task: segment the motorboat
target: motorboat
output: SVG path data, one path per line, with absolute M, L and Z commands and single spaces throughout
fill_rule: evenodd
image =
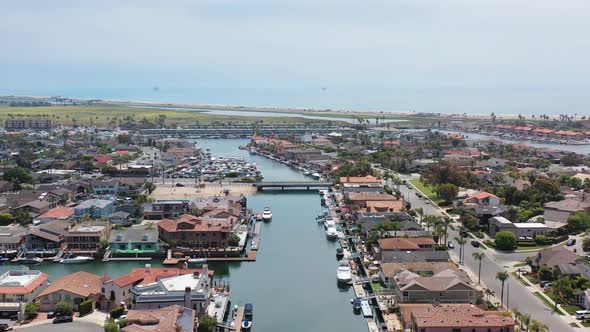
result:
M 337 259 L 342 259 L 344 256 L 344 250 L 341 248 L 337 248 L 336 251 L 336 255 Z
M 92 259 L 94 258 L 87 256 L 80 256 L 69 254 L 63 258 L 59 261 L 64 264 L 70 264 L 83 263 L 94 260 Z
M 352 299 L 351 302 L 353 306 L 353 310 L 355 310 L 357 312 L 361 310 L 361 300 L 359 299 Z
M 326 236 L 330 239 L 336 239 L 338 235 L 338 231 L 337 231 L 336 227 L 332 226 L 328 226 L 326 230 Z
M 327 217 L 324 222 L 324 224 L 326 228 L 326 229 L 330 227 L 334 227 L 334 229 L 336 225 L 333 219 L 334 218 L 328 217 Z
M 205 258 L 191 258 L 186 261 L 190 264 L 203 264 L 207 263 L 207 259 Z
M 366 299 L 362 299 L 361 302 L 361 309 L 364 317 L 372 317 L 373 315 L 369 301 Z
M 272 212 L 270 208 L 269 207 L 265 207 L 262 215 L 262 219 L 265 221 L 270 221 L 272 218 Z
M 244 307 L 244 317 L 242 323 L 242 329 L 246 330 L 250 329 L 252 325 L 253 311 L 253 305 L 249 303 L 247 303 Z
M 27 264 L 38 264 L 43 262 L 43 259 L 39 257 L 36 257 L 32 256 L 30 257 L 26 257 L 18 259 L 18 263 Z
M 317 173 L 313 173 L 311 176 L 315 179 L 319 180 L 321 177 L 321 175 L 320 174 L 316 172 Z
M 347 283 L 351 282 L 352 280 L 352 275 L 350 265 L 348 261 L 344 260 L 342 261 L 341 261 L 338 267 L 337 274 L 337 278 L 338 282 Z

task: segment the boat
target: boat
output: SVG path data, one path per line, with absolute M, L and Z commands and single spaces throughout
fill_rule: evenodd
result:
M 353 307 L 354 310 L 358 312 L 359 311 L 361 310 L 361 300 L 359 299 L 354 299 L 352 300 L 351 300 Z
M 338 267 L 337 274 L 337 278 L 338 282 L 346 283 L 350 283 L 352 280 L 352 275 L 350 266 L 348 261 L 344 260 L 342 260 L 339 265 Z
M 373 316 L 372 312 L 371 307 L 368 300 L 366 299 L 362 299 L 361 302 L 361 309 L 364 317 L 371 317 Z
M 83 263 L 94 260 L 92 259 L 94 258 L 87 256 L 75 256 L 77 255 L 68 254 L 63 258 L 59 261 L 64 264 L 70 264 Z
M 189 258 L 187 262 L 191 264 L 203 264 L 207 263 L 207 259 L 205 258 Z
M 336 255 L 337 259 L 342 259 L 344 256 L 344 250 L 341 248 L 337 248 L 336 251 Z
M 321 176 L 320 174 L 316 172 L 317 173 L 313 173 L 311 176 L 315 179 L 319 179 L 318 180 L 322 177 Z
M 18 259 L 18 263 L 27 264 L 38 264 L 43 262 L 43 259 L 38 257 L 34 257 L 30 256 L 32 257 L 26 257 Z
M 338 235 L 338 233 L 337 229 L 333 226 L 328 226 L 326 230 L 326 236 L 330 239 L 336 239 Z
M 265 207 L 262 215 L 262 219 L 265 221 L 270 221 L 272 218 L 272 212 L 270 208 L 269 207 Z
M 244 318 L 242 322 L 242 329 L 246 330 L 250 329 L 252 325 L 253 311 L 253 305 L 249 303 L 247 303 L 244 308 Z

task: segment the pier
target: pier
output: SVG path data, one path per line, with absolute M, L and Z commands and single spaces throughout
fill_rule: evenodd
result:
M 265 189 L 269 189 L 274 188 L 272 189 L 291 190 L 308 190 L 326 189 L 330 188 L 333 184 L 332 182 L 306 181 L 300 182 L 262 182 L 255 184 L 258 191 Z

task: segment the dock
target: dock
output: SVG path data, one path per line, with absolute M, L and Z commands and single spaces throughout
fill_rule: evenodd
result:
M 367 323 L 369 332 L 378 332 L 380 331 L 378 326 L 375 320 L 373 319 L 367 319 Z
M 251 250 L 258 250 L 260 243 L 261 228 L 261 224 L 260 223 L 256 223 L 254 227 L 253 235 L 252 240 L 251 246 Z
M 307 181 L 303 182 L 262 182 L 255 184 L 258 191 L 265 189 L 269 189 L 271 188 L 284 190 L 288 189 L 289 190 L 293 190 L 297 189 L 302 190 L 310 190 L 325 189 L 329 188 L 334 184 L 331 182 Z
M 234 327 L 236 332 L 240 332 L 242 327 L 242 322 L 244 318 L 244 314 L 245 308 L 242 304 L 240 307 L 239 305 L 237 312 L 235 313 L 234 320 Z
M 103 259 L 103 261 L 145 261 L 149 261 L 153 258 L 151 257 L 111 257 Z

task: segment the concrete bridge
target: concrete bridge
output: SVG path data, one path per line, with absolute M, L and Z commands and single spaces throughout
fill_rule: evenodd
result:
M 265 189 L 270 189 L 293 190 L 311 190 L 326 189 L 330 188 L 333 184 L 332 182 L 322 182 L 314 181 L 302 182 L 287 181 L 283 182 L 261 182 L 256 184 L 257 191 L 261 191 Z

